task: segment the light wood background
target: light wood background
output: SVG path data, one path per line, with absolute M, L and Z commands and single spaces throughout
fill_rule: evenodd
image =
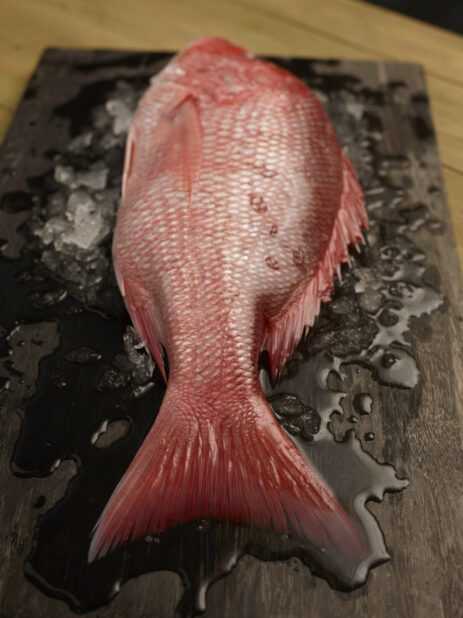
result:
M 245 46 L 256 53 L 346 59 L 392 60 L 421 63 L 425 68 L 445 179 L 461 264 L 463 257 L 463 37 L 377 7 L 354 0 L 146 0 L 6 0 L 0 0 L 0 21 L 2 32 L 0 38 L 0 140 L 6 131 L 28 79 L 45 47 L 69 47 L 162 50 L 177 50 L 199 35 L 221 35 Z

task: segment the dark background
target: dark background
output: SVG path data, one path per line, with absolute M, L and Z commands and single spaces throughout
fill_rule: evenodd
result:
M 448 29 L 458 33 L 463 34 L 463 0 L 366 0 L 371 4 L 383 7 L 422 20 L 440 27 Z

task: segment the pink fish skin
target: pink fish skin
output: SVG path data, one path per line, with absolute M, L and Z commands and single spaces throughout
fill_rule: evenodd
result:
M 88 561 L 101 557 L 124 542 L 199 518 L 223 519 L 296 535 L 317 546 L 363 560 L 368 552 L 362 536 L 329 489 L 279 426 L 262 392 L 257 373 L 259 354 L 267 348 L 273 375 L 277 374 L 301 337 L 317 316 L 322 300 L 328 300 L 339 264 L 348 260 L 348 246 L 362 239 L 361 227 L 366 227 L 364 200 L 354 169 L 340 147 L 325 111 L 311 90 L 292 74 L 219 38 L 202 38 L 189 45 L 156 76 L 138 106 L 127 141 L 121 202 L 114 236 L 113 259 L 118 282 L 133 323 L 164 374 L 163 346 L 170 366 L 167 389 L 158 417 L 95 526 Z

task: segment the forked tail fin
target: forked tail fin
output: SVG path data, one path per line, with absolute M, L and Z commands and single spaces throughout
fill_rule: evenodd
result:
M 225 417 L 218 414 L 193 413 L 184 400 L 171 396 L 168 389 L 159 416 L 127 471 L 113 493 L 95 528 L 89 552 L 89 562 L 105 555 L 127 540 L 135 540 L 172 526 L 203 518 L 229 521 L 270 529 L 278 533 L 291 533 L 307 541 L 315 547 L 361 561 L 367 557 L 368 550 L 360 532 L 324 483 L 280 427 L 263 396 L 245 404 L 250 409 Z

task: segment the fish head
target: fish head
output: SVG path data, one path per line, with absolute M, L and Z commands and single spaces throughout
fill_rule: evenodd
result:
M 254 55 L 249 52 L 245 49 L 232 43 L 227 40 L 220 37 L 210 36 L 203 36 L 193 41 L 185 48 L 181 54 L 182 59 L 184 60 L 191 57 L 196 58 L 198 53 L 201 54 L 231 57 L 235 56 L 250 59 L 254 59 Z
M 253 93 L 258 89 L 272 88 L 288 78 L 289 74 L 273 64 L 260 60 L 256 60 L 255 56 L 243 48 L 219 37 L 201 37 L 191 43 L 177 56 L 172 74 L 176 84 L 184 82 L 196 87 L 196 94 L 199 99 L 209 98 L 218 101 L 225 101 Z

